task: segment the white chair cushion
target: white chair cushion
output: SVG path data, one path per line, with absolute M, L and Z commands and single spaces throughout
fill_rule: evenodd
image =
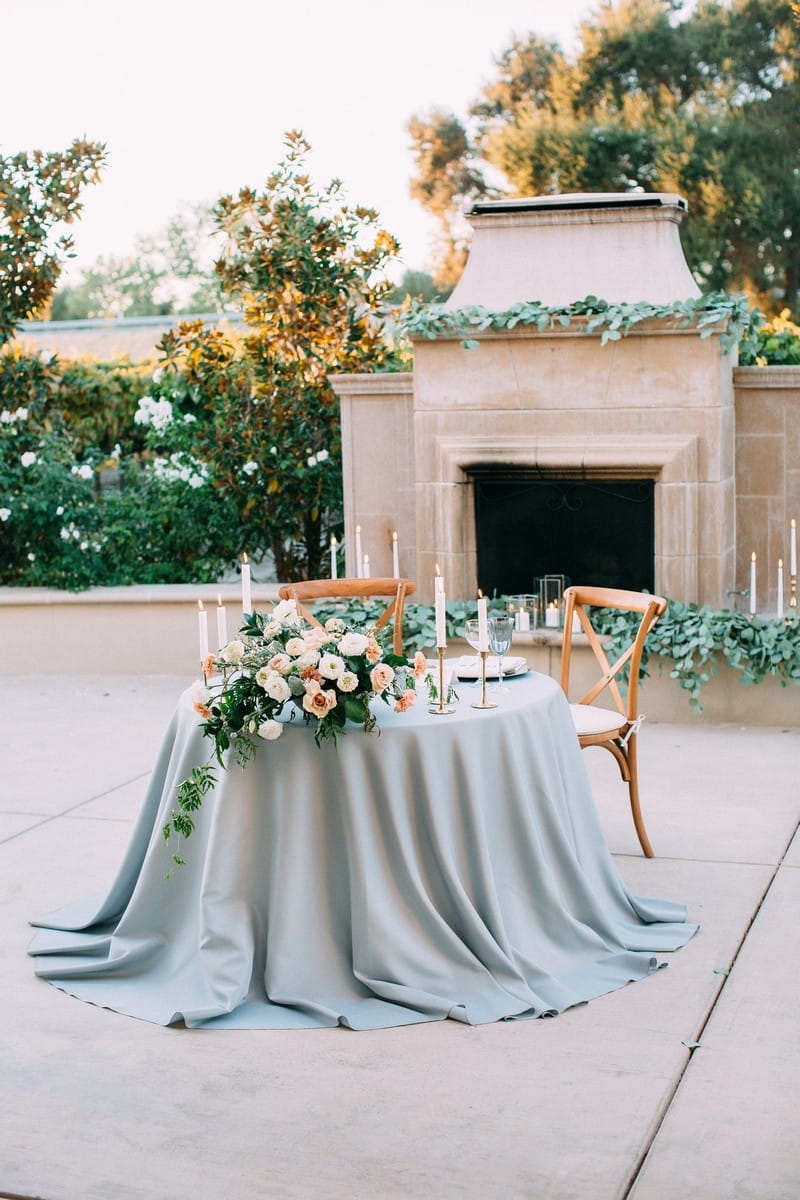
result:
M 626 719 L 615 710 L 608 710 L 592 705 L 570 704 L 569 707 L 577 735 L 611 734 L 623 728 L 627 723 Z

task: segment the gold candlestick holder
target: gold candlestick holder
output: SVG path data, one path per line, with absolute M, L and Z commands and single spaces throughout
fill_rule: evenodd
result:
M 493 702 L 486 700 L 486 665 L 489 654 L 489 651 L 479 651 L 481 662 L 481 681 L 482 685 L 481 700 L 472 704 L 472 707 L 479 709 L 492 709 L 498 706 Z
M 789 607 L 795 611 L 791 615 L 795 617 L 797 616 L 798 599 L 797 598 L 797 575 L 793 573 L 790 577 L 790 594 Z
M 446 703 L 447 695 L 444 683 L 444 658 L 446 646 L 438 646 L 437 650 L 439 665 L 438 703 L 431 705 L 428 711 L 433 714 L 438 715 L 445 715 L 454 713 L 455 709 Z

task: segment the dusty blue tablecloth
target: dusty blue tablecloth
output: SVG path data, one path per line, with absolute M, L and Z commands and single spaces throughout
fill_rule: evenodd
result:
M 156 764 L 150 787 L 117 879 L 106 896 L 91 897 L 44 917 L 30 947 L 39 975 L 75 997 L 153 1022 L 207 1028 L 385 1027 L 449 1018 L 475 1024 L 506 1018 L 550 1016 L 645 976 L 658 966 L 657 952 L 677 949 L 696 932 L 679 903 L 630 896 L 607 850 L 564 696 L 549 677 L 533 674 L 512 680 L 494 711 L 474 710 L 475 690 L 463 684 L 454 716 L 431 716 L 422 700 L 402 716 L 376 702 L 381 732 L 369 735 L 355 725 L 336 748 L 316 748 L 311 730 L 298 720 L 276 741 L 260 744 L 256 761 L 243 770 L 232 765 L 197 815 L 196 830 L 185 846 L 186 865 L 174 870 L 160 829 L 174 806 L 175 787 L 210 754 L 186 693 L 180 700 Z

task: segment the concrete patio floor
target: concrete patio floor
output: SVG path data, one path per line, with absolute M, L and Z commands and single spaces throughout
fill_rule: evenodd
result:
M 796 1014 L 800 933 L 800 730 L 686 724 L 646 724 L 640 740 L 644 807 L 657 859 L 642 859 L 612 759 L 598 750 L 584 754 L 609 842 L 621 872 L 634 893 L 683 899 L 702 930 L 686 947 L 670 956 L 668 969 L 553 1020 L 512 1022 L 472 1028 L 450 1021 L 383 1031 L 192 1031 L 161 1028 L 79 1002 L 34 977 L 27 920 L 101 887 L 114 875 L 170 712 L 186 680 L 172 677 L 30 678 L 6 680 L 0 703 L 0 964 L 0 1194 L 58 1200 L 451 1200 L 617 1200 L 794 1200 L 800 1194 L 797 1114 L 800 1109 L 800 1052 Z

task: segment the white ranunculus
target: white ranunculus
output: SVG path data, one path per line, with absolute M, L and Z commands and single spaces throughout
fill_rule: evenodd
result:
M 234 639 L 227 644 L 221 652 L 219 656 L 223 661 L 233 664 L 238 664 L 241 660 L 245 652 L 245 645 L 240 639 Z
M 269 696 L 278 703 L 284 702 L 290 698 L 291 692 L 286 680 L 281 675 L 273 674 L 267 682 L 264 689 Z
M 36 453 L 29 451 L 22 454 L 20 458 L 21 465 L 26 468 L 36 463 L 37 459 Z
M 306 646 L 302 638 L 296 636 L 288 639 L 285 645 L 285 649 L 287 654 L 293 657 L 297 657 L 305 652 Z
M 318 650 L 308 649 L 294 660 L 295 667 L 302 672 L 311 667 L 316 667 L 319 661 L 320 655 Z
M 356 674 L 350 671 L 344 671 L 338 679 L 337 684 L 338 688 L 343 692 L 352 692 L 358 687 L 358 678 Z
M 283 727 L 281 723 L 273 719 L 268 719 L 261 724 L 258 729 L 258 736 L 265 740 L 274 740 L 281 736 L 283 731 Z
M 365 636 L 361 634 L 353 632 L 347 632 L 341 639 L 339 643 L 339 649 L 341 654 L 345 656 L 358 656 L 364 654 L 369 643 L 369 639 Z
M 0 521 L 6 522 L 9 518 L 11 514 L 11 510 L 8 508 L 0 508 Z
M 279 601 L 275 606 L 271 614 L 272 621 L 280 623 L 282 625 L 295 625 L 299 624 L 299 617 L 297 612 L 296 603 L 297 602 L 293 599 Z
M 328 679 L 335 680 L 341 675 L 345 668 L 344 660 L 340 656 L 329 653 L 323 653 L 320 659 L 318 668 L 321 675 Z

